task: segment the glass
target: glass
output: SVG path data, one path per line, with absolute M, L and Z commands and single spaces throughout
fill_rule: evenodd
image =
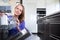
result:
M 8 18 L 9 26 L 9 30 L 15 27 L 16 27 L 16 19 L 13 18 L 13 16 L 9 16 Z

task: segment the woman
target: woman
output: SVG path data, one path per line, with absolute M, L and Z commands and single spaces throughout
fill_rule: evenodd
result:
M 24 16 L 24 6 L 22 4 L 18 4 L 15 8 L 14 12 L 14 16 L 13 16 L 15 20 L 16 18 L 16 27 L 15 27 L 10 30 L 9 31 L 9 35 L 12 36 L 16 35 L 17 33 L 22 31 L 25 27 Z
M 9 35 L 9 39 L 11 36 L 15 36 L 18 32 L 21 32 L 24 35 L 26 34 L 25 38 L 27 36 L 31 35 L 29 34 L 29 31 L 25 28 L 25 22 L 24 22 L 24 6 L 22 4 L 19 4 L 15 7 L 15 9 L 14 9 L 14 14 L 12 19 L 14 20 L 15 19 L 16 23 L 13 24 L 16 24 L 16 26 L 14 27 L 11 26 L 9 27 L 10 29 L 8 30 L 9 31 L 9 34 L 8 35 Z M 9 20 L 8 21 L 9 23 L 13 23 L 9 21 L 10 19 L 9 16 L 7 15 Z M 11 29 L 10 27 L 12 27 Z M 24 39 L 24 37 L 22 39 Z M 26 33 L 28 33 L 26 34 Z M 28 35 L 27 35 L 28 34 Z

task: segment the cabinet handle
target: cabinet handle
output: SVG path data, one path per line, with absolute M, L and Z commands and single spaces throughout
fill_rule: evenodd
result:
M 50 35 L 50 37 L 54 39 L 59 40 L 59 39 L 54 37 Z

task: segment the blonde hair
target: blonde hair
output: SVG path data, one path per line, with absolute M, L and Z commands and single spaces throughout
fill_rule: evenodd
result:
M 23 9 L 21 14 L 20 14 L 18 18 L 21 23 L 24 19 L 25 10 L 24 12 L 25 8 L 24 7 L 22 4 L 18 4 L 15 8 L 20 5 L 20 7 L 21 5 Z

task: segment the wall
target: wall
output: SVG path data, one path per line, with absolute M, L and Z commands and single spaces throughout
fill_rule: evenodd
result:
M 46 16 L 51 15 L 59 11 L 60 11 L 59 4 L 59 0 L 46 0 L 46 9 L 47 13 L 46 11 Z
M 46 8 L 46 0 L 37 0 L 36 5 L 37 3 L 37 8 Z

